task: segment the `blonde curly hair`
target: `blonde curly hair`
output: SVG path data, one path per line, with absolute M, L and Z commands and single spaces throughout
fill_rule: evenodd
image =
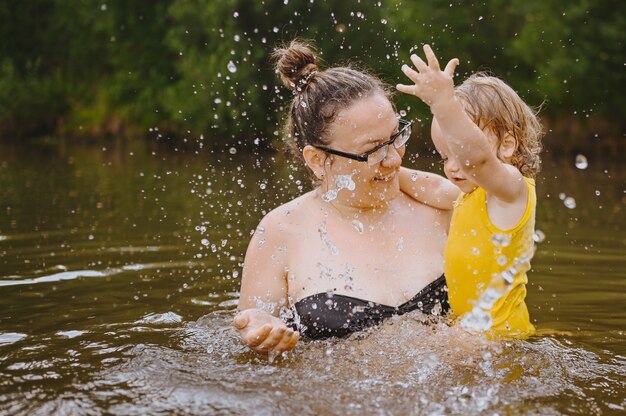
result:
M 534 178 L 540 169 L 541 161 L 539 155 L 542 149 L 541 140 L 544 134 L 538 116 L 539 108 L 534 109 L 527 105 L 512 88 L 500 79 L 483 72 L 474 74 L 455 88 L 456 96 L 461 102 L 466 112 L 481 129 L 488 129 L 495 134 L 499 141 L 509 133 L 516 141 L 516 149 L 511 160 L 511 164 L 519 169 L 524 176 Z

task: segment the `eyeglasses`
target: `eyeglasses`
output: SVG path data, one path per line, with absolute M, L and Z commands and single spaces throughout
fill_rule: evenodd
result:
M 388 146 L 393 144 L 396 149 L 398 149 L 405 145 L 411 134 L 411 128 L 412 122 L 403 119 L 399 119 L 399 131 L 391 136 L 389 140 L 377 146 L 370 150 L 359 155 L 332 149 L 325 146 L 315 146 L 315 147 L 328 153 L 363 162 L 367 162 L 369 166 L 373 166 L 381 162 L 386 157 L 388 150 Z

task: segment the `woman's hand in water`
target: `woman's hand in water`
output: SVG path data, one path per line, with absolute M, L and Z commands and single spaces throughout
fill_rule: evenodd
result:
M 279 353 L 292 350 L 296 345 L 300 337 L 299 333 L 287 327 L 282 320 L 262 310 L 252 308 L 240 312 L 234 317 L 233 325 L 239 332 L 243 342 L 254 351 L 260 353 L 265 353 L 271 351 Z
M 455 58 L 450 60 L 442 72 L 437 58 L 429 45 L 424 45 L 424 51 L 428 64 L 415 54 L 411 55 L 411 59 L 417 71 L 406 65 L 402 65 L 402 70 L 409 79 L 414 82 L 414 85 L 407 85 L 399 84 L 395 87 L 401 92 L 417 96 L 432 108 L 440 103 L 445 103 L 449 100 L 454 99 L 454 85 L 453 78 L 455 70 L 460 61 Z

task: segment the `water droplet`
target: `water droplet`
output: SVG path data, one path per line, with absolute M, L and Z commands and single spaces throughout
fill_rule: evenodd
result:
M 544 232 L 542 230 L 538 229 L 534 232 L 533 236 L 533 240 L 537 243 L 541 243 L 545 240 L 546 236 Z
M 493 244 L 497 246 L 507 247 L 510 243 L 511 239 L 511 235 L 508 234 L 496 233 L 494 234 L 493 234 L 491 239 Z
M 474 255 L 480 255 L 480 250 L 478 248 L 474 247 L 471 248 L 471 253 Z
M 584 155 L 580 154 L 579 153 L 576 157 L 575 162 L 575 166 L 579 169 L 583 170 L 587 168 L 588 167 L 588 163 L 587 159 Z
M 337 190 L 333 189 L 332 189 L 328 191 L 322 196 L 322 199 L 326 202 L 330 202 L 334 200 L 337 196 Z
M 463 329 L 478 331 L 486 331 L 490 329 L 492 324 L 492 318 L 489 312 L 485 311 L 480 308 L 475 307 L 474 309 L 462 317 L 460 324 Z
M 413 172 L 411 175 L 411 180 L 413 181 L 417 181 L 417 180 L 419 176 L 417 172 Z
M 214 101 L 215 104 L 219 104 L 223 101 L 219 98 L 215 98 Z
M 510 285 L 511 284 L 512 284 L 517 271 L 514 267 L 511 267 L 507 269 L 501 274 L 503 280 Z
M 354 181 L 352 179 L 352 175 L 338 175 L 336 179 L 336 185 L 338 188 L 338 190 L 345 189 L 347 189 L 351 191 L 355 190 L 356 185 Z
M 564 204 L 567 208 L 572 209 L 576 208 L 576 202 L 574 198 L 572 197 L 566 197 L 563 201 Z
M 499 255 L 497 259 L 497 263 L 501 266 L 502 266 L 506 265 L 507 261 L 507 257 L 503 255 Z
M 601 192 L 598 190 L 596 190 L 595 193 L 596 196 L 600 196 Z
M 352 225 L 361 235 L 364 231 L 364 227 L 362 222 L 356 219 L 355 218 L 352 222 Z
M 566 196 L 566 194 L 562 192 L 560 193 L 559 194 L 559 199 L 561 200 L 565 200 Z
M 233 61 L 229 61 L 227 65 L 227 68 L 229 72 L 234 73 L 237 71 L 237 68 Z
M 318 230 L 321 239 L 331 253 L 331 254 L 335 256 L 339 255 L 339 250 L 332 241 L 329 236 L 327 231 L 326 222 L 324 221 L 318 226 Z
M 300 105 L 302 106 L 300 107 L 306 108 L 307 106 L 306 102 L 303 100 Z
M 231 147 L 229 150 L 229 153 L 234 155 L 235 154 L 237 153 L 237 149 L 235 147 Z
M 208 239 L 204 238 L 201 240 L 201 244 L 204 246 L 208 246 L 210 243 Z

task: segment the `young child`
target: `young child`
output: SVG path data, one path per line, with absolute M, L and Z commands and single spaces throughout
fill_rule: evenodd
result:
M 425 44 L 424 49 L 428 64 L 414 54 L 411 59 L 417 71 L 403 64 L 402 71 L 415 85 L 396 85 L 399 91 L 416 96 L 430 106 L 433 116 L 431 130 L 432 140 L 443 161 L 445 174 L 462 192 L 455 202 L 445 254 L 445 272 L 450 304 L 455 317 L 461 317 L 461 327 L 488 330 L 494 335 L 525 337 L 535 333 L 525 302 L 527 275 L 534 248 L 533 240 L 536 200 L 534 177 L 539 170 L 542 131 L 535 112 L 505 83 L 498 78 L 476 73 L 455 89 L 452 78 L 459 60 L 452 59 L 442 71 L 435 55 L 429 46 Z M 421 173 L 403 169 L 401 173 L 401 186 L 403 191 L 426 203 L 451 201 L 450 190 L 440 196 L 442 186 L 431 188 L 424 186 Z

